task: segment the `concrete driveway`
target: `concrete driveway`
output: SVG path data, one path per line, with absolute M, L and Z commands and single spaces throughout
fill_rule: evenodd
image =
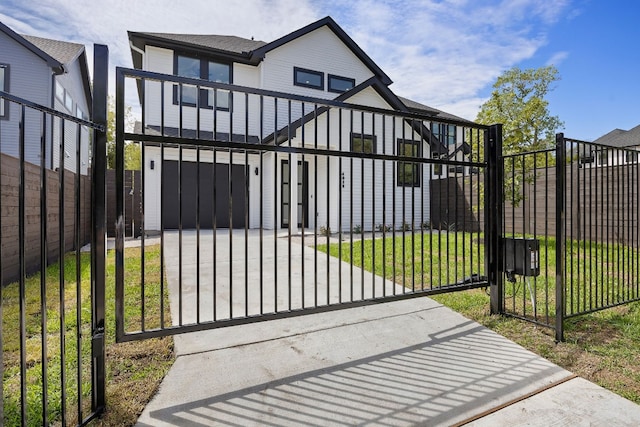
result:
M 522 425 L 640 425 L 640 406 L 582 379 L 427 298 L 420 298 L 180 335 L 175 337 L 176 362 L 138 421 L 138 426 L 359 425 L 481 425 L 485 426 Z M 263 266 L 285 279 L 290 259 L 292 281 L 304 278 L 305 287 L 293 288 L 290 300 L 287 288 L 274 287 L 273 277 L 263 276 L 263 291 L 272 305 L 296 307 L 314 301 L 317 282 L 319 303 L 326 302 L 327 289 L 331 300 L 351 293 L 336 286 L 338 260 L 329 260 L 323 267 L 318 257 L 318 281 L 313 273 L 316 253 L 293 240 L 289 251 L 289 240 L 266 237 L 262 243 L 276 249 L 264 251 Z M 259 259 L 255 259 L 256 233 L 251 232 L 246 281 L 243 237 L 231 233 L 232 250 L 216 254 L 217 290 L 221 290 L 215 306 L 218 319 L 243 310 L 256 314 L 259 291 Z M 174 319 L 181 304 L 183 324 L 193 320 L 198 301 L 192 296 L 196 278 L 195 234 L 183 233 L 182 285 L 177 284 L 177 235 L 165 235 L 167 271 Z M 200 319 L 212 316 L 213 299 L 206 300 L 205 294 L 212 291 L 213 258 L 203 256 L 206 246 L 214 247 L 210 236 L 200 240 Z M 362 277 L 380 292 L 402 291 L 392 284 L 354 269 L 355 296 Z M 218 248 L 228 247 L 224 235 L 215 241 Z M 235 284 L 247 282 L 248 293 L 235 289 Z M 329 265 L 329 281 L 321 281 L 325 266 Z M 233 287 L 233 296 L 222 296 Z M 175 294 L 182 287 L 182 298 Z

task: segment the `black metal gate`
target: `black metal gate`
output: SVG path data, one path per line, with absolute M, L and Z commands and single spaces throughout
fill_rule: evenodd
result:
M 504 176 L 503 215 L 500 234 L 504 263 L 501 267 L 504 288 L 501 292 L 500 305 L 496 311 L 555 329 L 556 339 L 562 341 L 564 333 L 564 323 L 566 319 L 640 299 L 640 254 L 638 250 L 640 240 L 639 219 L 640 199 L 638 151 L 632 148 L 610 147 L 568 138 L 558 133 L 555 147 L 551 149 L 501 156 L 500 162 Z
M 105 406 L 105 193 L 108 50 L 106 46 L 94 45 L 93 113 L 91 121 L 64 113 L 0 91 L 4 117 L 0 122 L 0 144 L 5 148 L 16 147 L 18 157 L 0 154 L 0 316 L 2 320 L 0 327 L 0 425 L 84 425 L 101 414 Z M 92 251 L 85 253 L 81 248 L 89 243 Z M 37 152 L 38 162 L 27 154 Z
M 135 144 L 142 151 L 143 229 L 140 252 L 139 276 L 125 278 L 126 255 L 122 228 L 116 240 L 117 340 L 125 341 L 352 307 L 488 285 L 483 242 L 484 190 L 479 184 L 487 166 L 484 157 L 487 127 L 415 112 L 389 110 L 136 70 L 116 69 L 116 166 L 119 181 L 117 203 L 118 224 L 124 224 L 122 173 L 124 144 Z M 470 196 L 472 213 L 447 224 L 432 222 L 431 195 L 435 180 L 460 178 L 461 184 L 440 195 L 447 198 L 459 192 Z M 181 96 L 165 96 L 191 90 L 209 93 L 209 99 L 226 98 L 225 108 L 207 108 L 181 104 Z M 143 120 L 133 131 L 124 128 L 126 89 L 136 87 Z M 160 266 L 151 267 L 150 259 L 155 255 Z

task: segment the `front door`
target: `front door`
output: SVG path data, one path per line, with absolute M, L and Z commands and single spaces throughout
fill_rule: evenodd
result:
M 307 227 L 309 223 L 308 216 L 308 162 L 297 161 L 297 187 L 290 189 L 289 181 L 290 175 L 288 160 L 283 160 L 281 170 L 281 226 L 284 228 L 289 226 L 289 219 L 291 211 L 290 207 L 291 201 L 291 195 L 290 191 L 297 191 L 297 209 L 293 209 L 293 214 L 296 216 L 297 226 L 301 228 Z

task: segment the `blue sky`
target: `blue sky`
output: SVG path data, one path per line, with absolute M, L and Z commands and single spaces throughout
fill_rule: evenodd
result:
M 269 41 L 328 15 L 333 17 L 394 81 L 392 89 L 398 94 L 473 120 L 480 106 L 491 94 L 491 86 L 499 74 L 510 67 L 532 68 L 552 64 L 556 65 L 562 78 L 548 98 L 551 112 L 565 122 L 564 134 L 573 138 L 592 140 L 616 128 L 628 130 L 640 123 L 640 49 L 636 46 L 640 38 L 640 2 L 633 0 L 374 0 L 343 1 L 333 0 L 194 0 L 179 2 L 172 0 L 1 0 L 0 5 L 0 20 L 20 33 L 84 43 L 90 55 L 93 42 L 109 44 L 112 65 L 131 67 L 126 30 L 212 34 L 229 34 Z

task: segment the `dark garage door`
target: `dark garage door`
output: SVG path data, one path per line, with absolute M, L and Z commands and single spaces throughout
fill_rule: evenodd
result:
M 164 174 L 162 186 L 163 208 L 163 224 L 165 229 L 178 229 L 180 221 L 180 203 L 182 207 L 181 217 L 183 229 L 196 228 L 197 197 L 199 192 L 200 215 L 199 219 L 201 228 L 213 228 L 213 220 L 215 215 L 216 227 L 229 228 L 231 222 L 234 228 L 244 228 L 246 208 L 245 204 L 246 170 L 244 165 L 231 165 L 231 179 L 232 187 L 231 191 L 232 209 L 230 222 L 229 171 L 229 165 L 219 163 L 215 165 L 215 181 L 214 178 L 214 165 L 210 163 L 200 163 L 199 172 L 199 185 L 197 185 L 198 170 L 197 163 L 184 161 L 180 163 L 180 169 L 177 161 L 164 160 L 163 165 Z M 214 201 L 214 184 L 215 186 L 215 204 Z M 179 169 L 181 174 L 178 180 Z

